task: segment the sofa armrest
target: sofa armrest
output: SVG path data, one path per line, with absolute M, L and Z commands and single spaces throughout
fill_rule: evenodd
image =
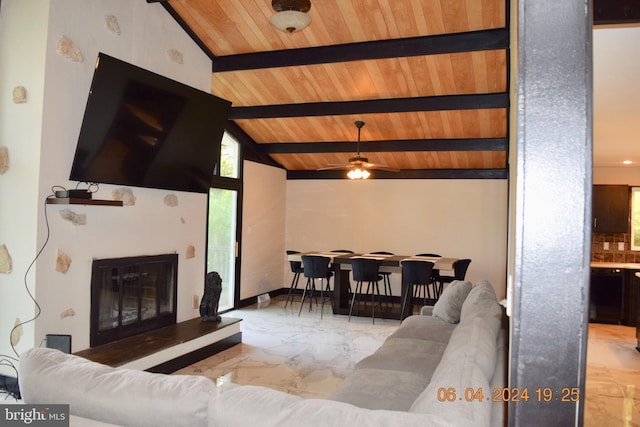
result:
M 423 306 L 420 312 L 421 315 L 424 316 L 432 316 L 433 308 L 433 306 Z
M 157 374 L 129 369 L 110 367 L 52 349 L 35 347 L 21 354 L 19 365 L 19 385 L 23 400 L 28 404 L 69 404 L 71 415 L 122 426 L 153 427 L 164 425 L 175 427 L 195 427 L 208 425 L 208 405 L 210 397 L 218 394 L 216 384 L 203 376 L 171 375 Z

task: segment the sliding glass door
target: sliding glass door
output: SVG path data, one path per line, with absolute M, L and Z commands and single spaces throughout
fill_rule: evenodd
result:
M 209 220 L 207 250 L 207 272 L 217 271 L 222 279 L 223 288 L 219 305 L 219 311 L 227 310 L 234 307 L 234 302 L 236 275 L 236 255 L 237 241 L 236 237 L 237 199 L 238 191 L 215 188 L 211 188 L 209 194 Z

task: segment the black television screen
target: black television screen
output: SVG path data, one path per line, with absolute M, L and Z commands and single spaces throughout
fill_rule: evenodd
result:
M 94 183 L 100 183 L 204 193 L 208 192 L 212 178 L 220 161 L 220 144 L 227 121 L 231 102 L 101 53 L 98 57 L 70 175 L 70 180 Z

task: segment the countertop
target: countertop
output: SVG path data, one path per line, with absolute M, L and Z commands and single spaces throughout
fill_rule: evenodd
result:
M 614 268 L 625 269 L 640 270 L 640 263 L 629 263 L 609 262 L 591 262 L 591 267 L 598 268 Z

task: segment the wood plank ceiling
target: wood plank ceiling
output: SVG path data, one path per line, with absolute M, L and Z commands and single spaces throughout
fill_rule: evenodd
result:
M 315 171 L 330 164 L 346 163 L 356 152 L 357 130 L 353 121 L 363 120 L 361 151 L 370 161 L 401 169 L 400 173 L 374 171 L 374 176 L 390 178 L 506 178 L 508 142 L 508 13 L 506 0 L 312 0 L 310 27 L 298 32 L 285 33 L 272 26 L 268 19 L 274 13 L 270 0 L 169 0 L 161 2 L 213 59 L 212 93 L 233 102 L 230 130 L 244 140 L 253 141 L 255 151 L 287 169 L 289 178 L 343 178 L 345 171 Z

